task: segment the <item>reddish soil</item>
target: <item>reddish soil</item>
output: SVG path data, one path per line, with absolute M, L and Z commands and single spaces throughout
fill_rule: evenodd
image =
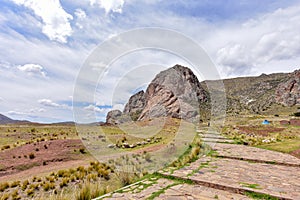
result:
M 161 145 L 157 145 L 144 148 L 136 150 L 136 151 L 133 152 L 139 154 L 140 154 L 144 152 L 144 151 L 148 152 L 152 152 L 157 151 L 165 147 L 167 145 L 165 144 L 159 144 Z
M 300 158 L 300 149 L 299 149 L 297 150 L 296 150 L 290 153 L 292 155 L 298 158 Z
M 252 134 L 264 136 L 268 136 L 270 134 L 268 133 L 273 133 L 280 132 L 284 130 L 284 128 L 269 127 L 255 126 L 239 126 L 238 128 L 242 134 Z
M 0 152 L 0 177 L 5 176 L 27 170 L 34 167 L 39 166 L 48 165 L 52 163 L 63 162 L 79 159 L 82 157 L 79 152 L 79 149 L 84 147 L 80 139 L 75 139 L 77 140 L 71 139 L 66 140 L 56 140 L 39 142 L 34 144 L 29 144 L 18 147 Z M 34 159 L 32 156 L 30 159 L 30 154 L 34 154 Z M 73 151 L 76 150 L 76 152 Z

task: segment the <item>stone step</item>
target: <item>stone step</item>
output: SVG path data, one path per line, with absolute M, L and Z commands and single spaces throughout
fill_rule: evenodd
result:
M 181 169 L 175 171 L 171 174 L 167 172 L 162 173 L 167 176 L 170 175 L 176 178 L 180 178 L 192 181 L 197 184 L 217 189 L 221 189 L 226 191 L 239 193 L 252 192 L 269 195 L 281 199 L 300 199 L 300 177 L 299 168 L 279 165 L 260 163 L 252 163 L 239 160 L 225 159 L 209 157 L 204 157 Z

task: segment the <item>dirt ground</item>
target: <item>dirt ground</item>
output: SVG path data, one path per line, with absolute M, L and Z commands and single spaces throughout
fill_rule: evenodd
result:
M 300 146 L 299 149 L 292 152 L 290 154 L 298 158 L 300 158 Z
M 275 133 L 280 132 L 284 130 L 284 128 L 270 127 L 253 126 L 238 126 L 238 128 L 241 133 L 248 134 L 252 134 L 264 136 L 268 136 L 270 132 L 271 133 Z
M 6 176 L 15 174 L 20 172 L 29 170 L 40 166 L 42 168 L 48 168 L 53 165 L 60 165 L 57 163 L 61 163 L 73 160 L 78 160 L 82 159 L 84 155 L 78 150 L 84 147 L 80 139 L 67 139 L 65 140 L 59 140 L 45 141 L 32 144 L 28 144 L 18 147 L 0 152 L 0 178 Z M 36 171 L 32 171 L 28 174 L 36 174 Z

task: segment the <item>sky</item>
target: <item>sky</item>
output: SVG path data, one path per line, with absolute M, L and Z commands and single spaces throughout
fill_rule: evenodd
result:
M 15 119 L 23 119 L 38 122 L 48 122 L 73 121 L 74 107 L 89 111 L 84 121 L 88 122 L 94 120 L 103 121 L 108 111 L 115 108 L 122 109 L 128 98 L 135 92 L 146 87 L 158 72 L 177 63 L 189 66 L 183 59 L 159 50 L 144 50 L 127 54 L 114 62 L 96 84 L 94 101 L 73 101 L 74 89 L 78 74 L 90 56 L 100 44 L 124 32 L 139 28 L 156 27 L 176 31 L 192 39 L 202 47 L 215 65 L 221 78 L 258 75 L 262 73 L 289 72 L 300 68 L 300 1 L 268 0 L 263 1 L 257 0 L 248 1 L 220 0 L 213 1 L 201 0 L 90 0 L 1 0 L 0 8 L 0 113 Z M 199 77 L 200 81 L 206 77 Z

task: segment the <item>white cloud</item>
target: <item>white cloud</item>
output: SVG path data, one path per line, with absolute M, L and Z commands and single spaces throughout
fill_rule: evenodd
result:
M 76 9 L 74 13 L 77 18 L 76 25 L 79 29 L 82 29 L 83 27 L 84 21 L 82 20 L 86 19 L 87 16 L 85 11 L 79 8 L 77 9 Z
M 28 113 L 17 111 L 8 111 L 7 114 L 12 115 L 27 115 Z
M 83 10 L 79 8 L 75 10 L 75 13 L 74 13 L 77 18 L 82 19 L 86 18 L 87 16 L 84 10 Z
M 7 112 L 8 115 L 12 115 L 25 116 L 33 116 L 35 114 L 42 113 L 46 111 L 45 109 L 41 108 L 31 108 L 33 109 L 20 111 L 12 110 Z
M 26 64 L 22 66 L 19 66 L 17 67 L 20 71 L 25 72 L 29 75 L 38 75 L 44 77 L 46 77 L 46 73 L 44 71 L 43 67 L 41 65 L 35 64 Z
M 113 106 L 111 110 L 118 110 L 123 111 L 124 107 L 125 107 L 124 104 L 117 104 L 113 105 Z
M 29 112 L 32 113 L 41 113 L 47 111 L 43 108 L 33 108 L 32 110 L 31 108 Z
M 220 71 L 223 71 L 223 76 L 256 75 L 263 73 L 278 72 L 287 72 L 293 70 L 295 61 L 299 58 L 300 50 L 300 6 L 298 5 L 297 5 L 283 9 L 278 9 L 272 12 L 248 20 L 241 24 L 235 24 L 225 25 L 221 28 L 216 30 L 208 40 L 207 47 L 212 54 Z M 286 65 L 284 66 L 279 67 L 279 65 Z
M 123 13 L 122 12 L 122 8 L 124 4 L 124 0 L 90 0 L 90 3 L 92 6 L 96 4 L 101 8 L 105 9 L 106 14 L 110 13 L 111 12 Z
M 2 68 L 6 68 L 7 69 L 11 67 L 11 64 L 5 61 L 0 61 L 0 67 Z
M 56 103 L 55 104 L 52 100 L 48 99 L 42 99 L 38 100 L 38 102 L 39 103 L 45 106 L 54 107 L 60 107 L 60 105 Z
M 89 111 L 100 113 L 103 113 L 108 111 L 108 109 L 104 108 L 100 108 L 91 104 L 88 106 L 84 107 L 84 110 Z
M 0 101 L 3 101 L 4 100 L 1 96 L 0 99 Z
M 71 109 L 68 105 L 64 104 L 60 104 L 56 103 L 49 99 L 41 99 L 37 101 L 39 102 L 38 103 L 44 106 L 49 107 L 60 108 L 67 109 Z
M 67 41 L 67 37 L 71 36 L 72 32 L 72 29 L 69 21 L 73 19 L 73 16 L 67 13 L 62 7 L 59 0 L 50 0 L 46 1 L 36 0 L 11 0 L 18 5 L 22 5 L 32 10 L 35 14 L 37 16 L 41 18 L 43 23 L 42 28 L 42 32 L 49 37 L 50 40 L 54 40 L 62 43 L 66 43 Z

